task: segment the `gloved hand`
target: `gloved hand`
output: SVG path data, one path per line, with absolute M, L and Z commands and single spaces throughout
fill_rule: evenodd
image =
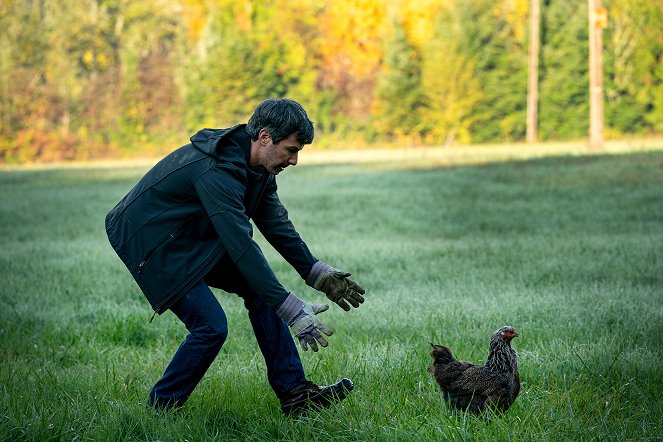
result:
M 276 314 L 288 324 L 291 329 L 293 334 L 297 337 L 303 350 L 307 351 L 309 344 L 314 353 L 318 351 L 318 343 L 323 347 L 327 347 L 328 343 L 321 333 L 321 332 L 328 336 L 333 335 L 333 330 L 328 327 L 317 318 L 316 314 L 323 312 L 328 310 L 329 306 L 325 304 L 313 304 L 302 300 L 290 292 L 286 299 L 276 311 Z
M 312 287 L 325 293 L 329 299 L 337 304 L 346 311 L 351 310 L 350 303 L 353 307 L 358 308 L 360 304 L 364 302 L 364 296 L 365 290 L 349 278 L 351 274 L 332 267 L 322 261 L 317 261 L 306 279 L 307 284 Z

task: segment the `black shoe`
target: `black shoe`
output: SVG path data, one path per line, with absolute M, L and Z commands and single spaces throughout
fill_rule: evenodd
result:
M 290 390 L 281 400 L 281 410 L 287 415 L 296 414 L 311 409 L 327 407 L 344 399 L 353 388 L 353 382 L 349 379 L 345 378 L 333 385 L 320 387 L 312 382 L 308 381 Z

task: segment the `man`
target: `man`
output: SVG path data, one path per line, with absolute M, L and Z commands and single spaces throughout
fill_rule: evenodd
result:
M 278 197 L 275 176 L 288 166 L 297 164 L 299 151 L 314 140 L 314 128 L 305 111 L 297 102 L 287 99 L 267 99 L 258 105 L 248 123 L 227 129 L 203 129 L 193 136 L 190 143 L 169 154 L 151 169 L 105 218 L 109 241 L 136 281 L 156 313 L 160 314 L 169 309 L 184 323 L 189 333 L 149 396 L 149 404 L 159 410 L 182 406 L 215 358 L 228 335 L 225 313 L 208 286 L 216 287 L 242 297 L 267 368 L 268 381 L 279 399 L 284 414 L 296 413 L 317 406 L 328 406 L 344 398 L 353 387 L 347 378 L 330 386 L 320 387 L 306 379 L 297 349 L 288 330 L 288 325 L 304 350 L 328 346 L 325 337 L 333 333 L 316 315 L 328 309 L 328 305 L 304 302 L 280 284 L 252 236 L 252 220 L 272 246 L 292 265 L 308 285 L 323 292 L 346 311 L 363 303 L 364 289 L 348 278 L 351 274 L 339 270 L 314 257 L 291 223 Z

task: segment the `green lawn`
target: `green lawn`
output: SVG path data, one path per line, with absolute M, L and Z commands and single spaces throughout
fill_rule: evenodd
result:
M 183 410 L 161 416 L 145 411 L 146 396 L 185 335 L 184 327 L 169 312 L 148 323 L 152 310 L 107 242 L 103 227 L 104 216 L 146 170 L 146 164 L 89 165 L 73 168 L 0 170 L 0 434 L 3 440 L 326 440 L 424 441 L 429 440 L 663 440 L 663 148 L 639 152 L 602 155 L 565 155 L 474 164 L 471 151 L 456 161 L 412 153 L 408 160 L 376 157 L 307 164 L 305 151 L 298 166 L 279 176 L 280 194 L 294 222 L 316 256 L 350 272 L 367 291 L 365 305 L 349 314 L 334 306 L 320 317 L 336 331 L 326 350 L 301 354 L 310 379 L 323 385 L 347 376 L 357 384 L 354 393 L 341 405 L 303 419 L 285 418 L 267 383 L 262 360 L 239 297 L 217 292 L 229 319 L 230 336 L 221 353 Z M 519 353 L 523 388 L 513 407 L 503 416 L 475 417 L 449 412 L 426 368 L 430 361 L 428 341 L 449 345 L 458 357 L 478 362 L 485 360 L 489 334 L 504 324 L 514 325 L 522 335 L 513 342 Z M 259 241 L 283 285 L 309 301 L 322 302 L 327 298 L 306 286 L 259 236 Z

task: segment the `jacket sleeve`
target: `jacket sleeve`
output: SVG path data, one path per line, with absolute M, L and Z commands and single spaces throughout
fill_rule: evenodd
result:
M 280 201 L 277 193 L 275 183 L 271 183 L 264 193 L 253 217 L 254 222 L 263 235 L 269 242 L 300 275 L 304 280 L 308 276 L 314 264 L 317 260 L 313 255 L 289 219 L 287 210 Z
M 223 244 L 226 251 L 241 273 L 255 292 L 262 296 L 266 303 L 275 308 L 279 306 L 289 294 L 278 281 L 259 247 L 252 237 L 252 226 L 245 212 L 243 200 L 246 188 L 246 178 L 240 169 L 232 165 L 223 165 L 208 170 L 199 177 L 195 185 L 196 191 L 213 225 Z

